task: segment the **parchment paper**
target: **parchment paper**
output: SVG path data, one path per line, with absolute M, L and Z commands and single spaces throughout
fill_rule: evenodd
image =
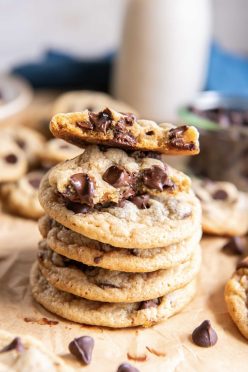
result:
M 141 372 L 166 371 L 242 371 L 247 370 L 248 352 L 247 342 L 240 334 L 228 315 L 223 296 L 224 284 L 234 270 L 238 257 L 228 255 L 220 250 L 226 239 L 206 237 L 202 240 L 203 260 L 198 293 L 195 299 L 183 312 L 164 322 L 151 328 L 144 329 L 140 328 L 124 330 L 113 330 L 97 327 L 83 326 L 66 321 L 53 315 L 34 302 L 30 296 L 29 281 L 29 271 L 32 263 L 35 259 L 39 235 L 36 222 L 0 215 L 0 328 L 12 332 L 16 335 L 29 334 L 41 340 L 51 350 L 62 356 L 72 366 L 79 370 L 85 371 L 106 372 L 116 371 L 119 364 L 132 358 L 141 360 L 130 360 Z M 84 367 L 68 354 L 68 344 L 75 336 L 90 335 L 95 338 L 95 346 L 91 366 Z M 210 319 L 219 337 L 218 343 L 214 347 L 205 349 L 195 346 L 191 340 L 191 332 L 205 319 Z M 56 324 L 47 324 L 51 320 L 59 322 Z

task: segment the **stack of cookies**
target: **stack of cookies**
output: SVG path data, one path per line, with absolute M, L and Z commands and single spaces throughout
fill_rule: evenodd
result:
M 80 323 L 113 327 L 148 326 L 167 318 L 181 310 L 192 298 L 196 291 L 196 278 L 200 268 L 201 254 L 199 242 L 201 237 L 201 210 L 199 202 L 191 189 L 190 178 L 166 164 L 163 160 L 163 154 L 193 155 L 199 153 L 198 133 L 195 128 L 186 126 L 176 127 L 169 124 L 158 125 L 152 121 L 138 120 L 131 114 L 121 114 L 109 108 L 97 113 L 86 110 L 82 112 L 54 115 L 50 125 L 51 131 L 56 136 L 85 149 L 81 155 L 53 167 L 43 179 L 40 188 L 40 201 L 46 214 L 38 223 L 43 239 L 39 244 L 38 259 L 31 272 L 31 285 L 34 298 L 48 310 L 65 318 Z

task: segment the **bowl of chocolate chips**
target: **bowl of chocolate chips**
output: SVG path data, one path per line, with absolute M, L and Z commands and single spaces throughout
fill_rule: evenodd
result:
M 199 129 L 201 142 L 200 143 L 201 151 L 199 156 L 193 157 L 190 161 L 190 165 L 193 171 L 197 176 L 209 178 L 213 180 L 221 180 L 233 182 L 239 188 L 245 191 L 248 191 L 248 97 L 233 97 L 215 92 L 209 91 L 200 94 L 192 104 L 181 108 L 179 112 L 180 119 L 189 124 L 195 125 Z

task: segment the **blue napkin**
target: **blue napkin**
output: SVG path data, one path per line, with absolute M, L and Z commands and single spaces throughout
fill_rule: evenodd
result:
M 248 96 L 248 58 L 236 55 L 226 51 L 217 43 L 213 43 L 211 50 L 210 57 L 207 80 L 205 90 L 215 90 L 228 95 L 241 96 Z

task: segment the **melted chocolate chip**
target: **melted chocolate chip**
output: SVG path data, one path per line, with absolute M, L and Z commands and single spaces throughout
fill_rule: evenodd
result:
M 94 263 L 99 264 L 103 257 L 103 255 L 95 257 L 94 258 Z
M 150 158 L 161 160 L 162 156 L 161 154 L 154 152 L 150 151 L 144 152 L 146 151 L 130 151 L 129 154 L 131 156 L 137 160 L 137 159 Z
M 224 200 L 228 199 L 228 194 L 225 190 L 221 189 L 218 190 L 217 190 L 212 194 L 212 198 L 215 200 Z
M 13 164 L 17 163 L 18 159 L 16 155 L 14 154 L 9 154 L 5 156 L 4 159 L 7 163 L 12 164 Z
M 248 256 L 245 258 L 237 264 L 236 268 L 237 270 L 240 269 L 247 269 L 248 267 Z
M 123 363 L 118 367 L 117 372 L 139 372 L 139 370 L 130 364 L 126 362 L 124 363 Z
M 92 125 L 94 130 L 101 132 L 102 132 L 105 134 L 111 126 L 112 122 L 112 114 L 110 110 L 106 108 L 106 109 L 98 113 L 94 113 L 90 112 L 89 114 L 89 118 L 90 122 Z
M 134 146 L 136 144 L 136 140 L 134 136 L 132 134 L 125 130 L 125 132 L 119 125 L 119 124 L 115 126 L 114 131 L 114 138 L 116 142 L 118 142 L 119 145 L 124 145 L 130 147 Z
M 19 148 L 24 149 L 26 148 L 26 142 L 23 140 L 19 138 L 17 138 L 16 137 L 15 142 L 18 146 Z
M 192 334 L 192 339 L 195 344 L 201 347 L 209 347 L 215 345 L 218 339 L 218 337 L 214 329 L 213 329 L 209 320 L 205 320 L 202 324 L 195 329 Z
M 243 238 L 239 237 L 233 237 L 223 246 L 222 250 L 228 253 L 239 255 L 241 255 L 244 253 L 245 247 L 245 242 Z
M 195 144 L 192 142 L 186 143 L 183 138 L 183 134 L 187 131 L 189 127 L 185 125 L 183 126 L 182 126 L 175 128 L 169 130 L 169 134 L 168 136 L 170 145 L 173 147 L 175 147 L 181 149 L 190 150 L 194 150 L 195 148 Z
M 93 122 L 92 124 L 89 120 L 88 122 L 84 121 L 78 121 L 77 120 L 76 125 L 79 127 L 86 130 L 93 130 L 94 128 Z
M 174 183 L 170 180 L 167 173 L 166 174 L 166 170 L 156 165 L 155 165 L 150 168 L 144 170 L 143 175 L 143 181 L 144 185 L 151 189 L 155 189 L 159 191 L 163 191 L 164 188 L 170 188 L 174 187 Z
M 67 209 L 71 210 L 72 211 L 76 214 L 85 214 L 89 212 L 90 211 L 90 207 L 88 205 L 67 201 L 66 205 Z
M 149 200 L 150 198 L 148 194 L 143 194 L 145 195 L 135 196 L 130 198 L 129 201 L 130 201 L 136 205 L 139 209 L 145 209 L 149 207 Z
M 93 202 L 94 188 L 94 183 L 92 179 L 86 174 L 82 173 L 73 174 L 70 178 L 71 185 L 73 186 L 75 192 L 71 195 L 68 194 L 69 199 L 74 202 L 79 202 L 87 205 L 92 206 Z
M 123 168 L 119 166 L 115 165 L 108 168 L 103 175 L 103 180 L 108 183 L 117 188 L 118 187 L 126 186 L 130 184 L 131 178 L 131 177 L 127 171 Z
M 159 298 L 154 299 L 141 302 L 139 307 L 138 310 L 148 309 L 150 308 L 159 306 L 161 303 L 162 299 L 161 297 Z
M 20 338 L 18 337 L 14 338 L 10 343 L 11 344 L 9 344 L 2 349 L 1 348 L 0 353 L 9 352 L 7 351 L 15 350 L 20 353 L 24 351 L 24 345 L 22 343 Z
M 94 347 L 94 340 L 92 337 L 88 336 L 81 336 L 83 337 L 76 338 L 72 341 L 70 343 L 68 347 L 70 352 L 80 361 L 87 365 L 90 364 L 92 356 L 92 352 Z
M 41 178 L 39 177 L 35 177 L 37 178 L 32 178 L 28 180 L 29 184 L 35 189 L 38 189 L 41 181 Z

